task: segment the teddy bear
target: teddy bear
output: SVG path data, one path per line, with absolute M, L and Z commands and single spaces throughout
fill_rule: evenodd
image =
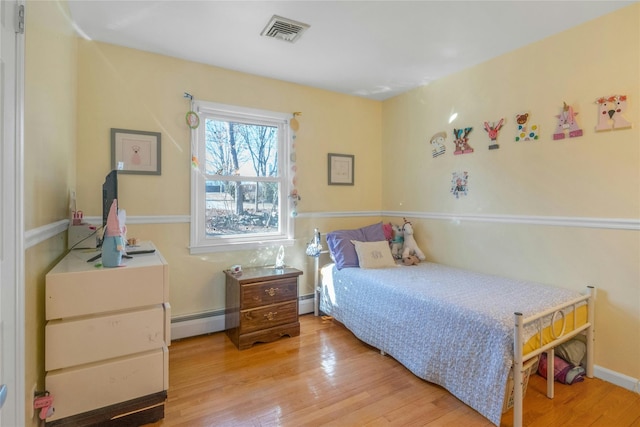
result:
M 402 264 L 405 266 L 417 265 L 420 261 L 418 257 L 414 255 L 409 255 L 408 257 L 402 258 Z
M 408 258 L 409 256 L 414 255 L 421 261 L 424 261 L 426 258 L 424 254 L 418 246 L 416 241 L 413 235 L 413 230 L 411 222 L 407 221 L 405 217 L 402 228 L 404 236 L 404 242 L 402 252 L 402 259 Z

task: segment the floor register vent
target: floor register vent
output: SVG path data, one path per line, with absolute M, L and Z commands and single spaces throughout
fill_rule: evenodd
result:
M 269 22 L 261 33 L 262 36 L 274 38 L 293 43 L 299 39 L 304 31 L 310 27 L 310 25 L 275 15 L 273 15 Z

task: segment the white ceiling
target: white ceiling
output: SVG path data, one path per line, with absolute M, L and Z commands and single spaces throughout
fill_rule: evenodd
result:
M 635 1 L 417 1 L 239 1 L 188 1 L 70 0 L 69 4 L 73 20 L 81 36 L 100 41 L 342 93 L 383 100 L 526 45 L 633 3 Z M 295 44 L 259 35 L 274 14 L 311 25 Z M 589 55 L 588 45 L 583 52 L 567 52 L 567 55 Z

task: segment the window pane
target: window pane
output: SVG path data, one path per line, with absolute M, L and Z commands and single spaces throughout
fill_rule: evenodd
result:
M 206 162 L 206 174 L 210 175 L 259 177 L 273 177 L 278 176 L 278 128 L 274 126 L 251 124 L 207 118 L 205 122 Z
M 205 226 L 207 238 L 213 238 L 222 236 L 229 237 L 251 234 L 279 233 L 280 218 L 278 194 L 280 189 L 278 183 L 272 182 L 228 181 L 206 181 Z
M 289 145 L 291 141 L 290 128 L 287 124 L 291 114 L 199 101 L 193 103 L 195 110 L 199 112 L 201 125 L 192 135 L 200 167 L 192 169 L 191 253 L 199 253 L 249 249 L 292 241 L 294 224 L 290 214 L 291 205 L 287 196 L 291 190 Z

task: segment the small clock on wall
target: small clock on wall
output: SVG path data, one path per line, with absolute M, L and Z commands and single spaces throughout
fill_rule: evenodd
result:
M 199 125 L 200 121 L 199 117 L 197 113 L 193 111 L 189 111 L 186 115 L 186 122 L 188 126 L 192 129 L 196 129 Z

